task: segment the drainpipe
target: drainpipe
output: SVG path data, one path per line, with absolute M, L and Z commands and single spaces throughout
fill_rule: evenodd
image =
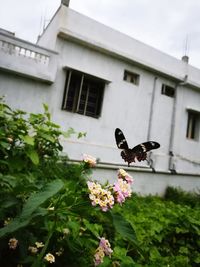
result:
M 147 135 L 147 139 L 149 142 L 151 135 L 151 130 L 153 117 L 154 109 L 155 95 L 156 89 L 157 77 L 154 77 L 153 86 L 151 101 L 150 108 L 149 117 L 149 121 Z M 149 165 L 153 172 L 155 172 L 153 158 L 152 160 L 151 153 L 152 155 L 151 151 L 149 154 L 148 161 L 147 161 Z
M 181 86 L 186 85 L 187 83 L 188 75 L 185 75 L 185 77 L 183 81 L 176 84 L 175 89 L 174 99 L 173 106 L 171 122 L 170 132 L 169 147 L 169 159 L 168 168 L 171 173 L 174 174 L 176 173 L 176 168 L 174 160 L 174 143 L 175 129 L 176 119 L 177 101 L 177 97 L 178 87 Z
M 174 143 L 175 125 L 176 114 L 177 98 L 177 91 L 179 84 L 176 84 L 174 91 L 174 97 L 172 113 L 171 122 L 170 130 L 169 147 L 169 159 L 168 168 L 171 172 L 172 173 L 176 173 L 176 167 L 174 161 L 174 152 L 173 154 Z

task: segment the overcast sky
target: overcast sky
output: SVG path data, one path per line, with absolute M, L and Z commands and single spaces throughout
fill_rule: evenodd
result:
M 114 28 L 160 50 L 180 59 L 185 53 L 190 56 L 189 64 L 200 68 L 200 0 L 70 0 L 70 8 L 71 8 L 96 20 Z M 16 36 L 28 40 L 32 42 L 36 42 L 37 37 L 41 32 L 43 25 L 49 21 L 54 13 L 60 5 L 60 0 L 0 0 L 0 27 L 10 31 L 15 32 Z

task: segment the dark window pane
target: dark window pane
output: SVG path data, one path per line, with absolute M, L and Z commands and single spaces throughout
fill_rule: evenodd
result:
M 131 83 L 136 84 L 134 85 L 139 85 L 139 77 L 141 77 L 137 74 L 136 73 L 130 72 L 126 70 L 124 72 L 124 77 L 123 79 L 128 82 Z
M 171 97 L 174 97 L 175 93 L 175 88 L 172 87 L 164 84 L 162 84 L 161 94 Z
M 198 118 L 198 114 L 190 111 L 189 110 L 188 115 L 187 130 L 186 137 L 190 139 L 196 139 L 197 137 L 197 128 Z
M 95 77 L 75 71 L 71 70 L 67 72 L 67 76 L 62 106 L 64 110 L 66 110 L 89 116 L 96 117 L 100 115 L 103 94 L 105 83 L 104 81 Z

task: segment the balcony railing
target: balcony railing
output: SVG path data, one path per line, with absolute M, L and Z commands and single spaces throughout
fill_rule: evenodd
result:
M 3 70 L 17 73 L 21 75 L 29 76 L 34 79 L 37 79 L 49 82 L 53 82 L 55 78 L 56 70 L 57 67 L 56 64 L 57 53 L 56 52 L 39 46 L 20 39 L 12 35 L 0 30 L 0 68 Z
M 0 50 L 11 55 L 18 56 L 27 57 L 25 58 L 31 59 L 39 63 L 43 64 L 48 65 L 49 61 L 49 56 L 41 53 L 35 52 L 34 50 L 28 49 L 24 47 L 17 45 L 14 44 L 6 41 L 0 40 Z

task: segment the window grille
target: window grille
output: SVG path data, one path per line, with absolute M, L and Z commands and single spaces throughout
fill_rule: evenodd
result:
M 100 116 L 103 98 L 104 89 L 105 85 L 105 81 L 101 79 L 81 72 L 74 70 L 69 69 L 67 72 L 65 87 L 62 106 L 62 109 L 72 112 L 78 113 L 80 114 L 97 118 Z

